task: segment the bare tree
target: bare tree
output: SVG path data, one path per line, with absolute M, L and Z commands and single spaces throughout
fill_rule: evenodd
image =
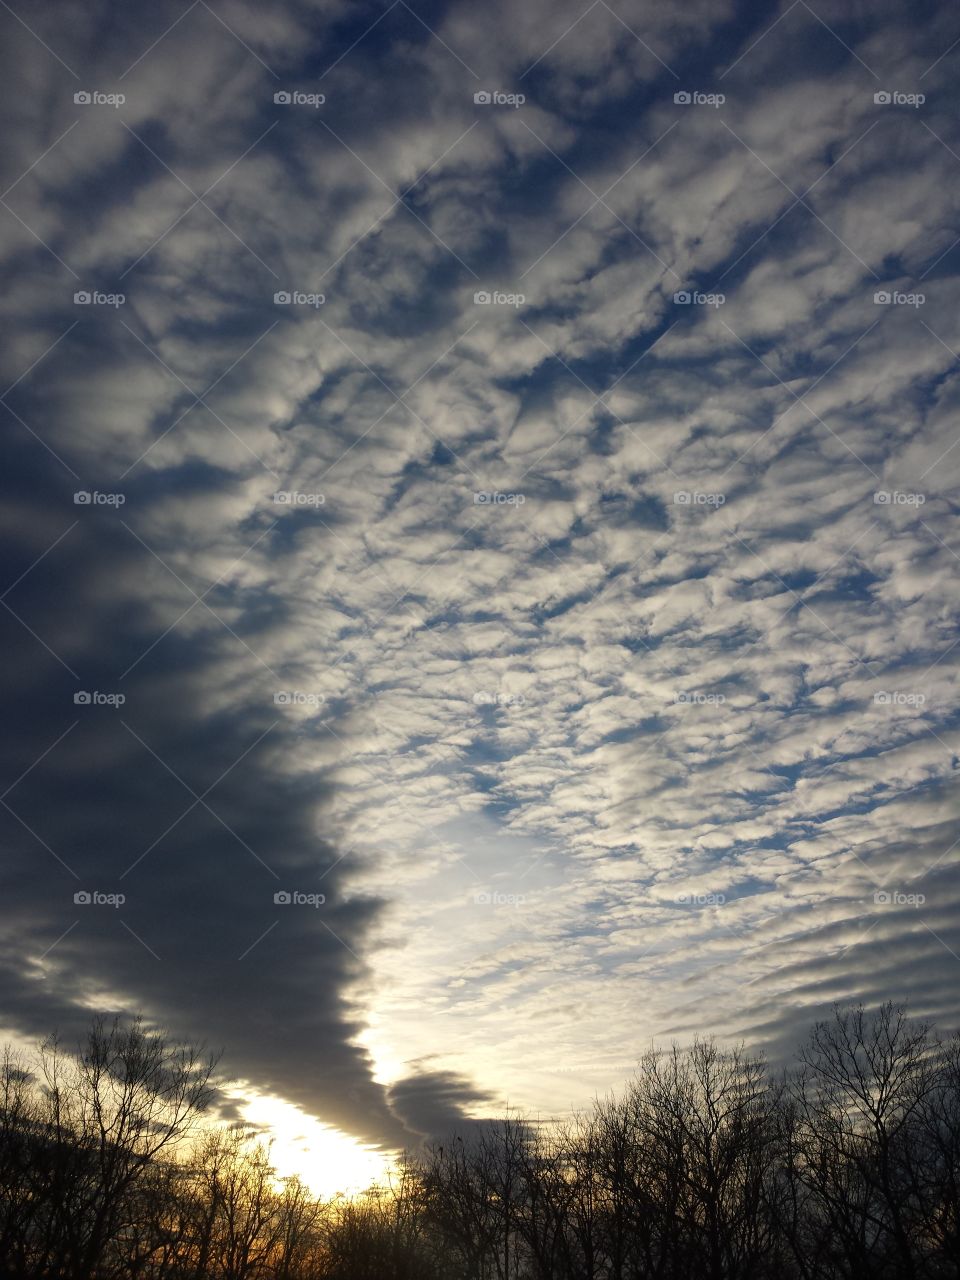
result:
M 39 1053 L 40 1097 L 39 1138 L 47 1157 L 41 1166 L 39 1194 L 47 1208 L 45 1228 L 49 1236 L 46 1263 L 48 1274 L 88 1280 L 98 1267 L 107 1244 L 125 1225 L 133 1187 L 148 1174 L 153 1162 L 170 1157 L 193 1132 L 210 1096 L 209 1080 L 215 1063 L 195 1048 L 171 1043 L 162 1032 L 146 1032 L 138 1019 L 129 1027 L 96 1019 L 83 1047 L 74 1055 L 66 1054 L 55 1039 L 45 1042 Z
M 39 1110 L 31 1074 L 22 1057 L 7 1048 L 0 1063 L 0 1266 L 10 1277 L 27 1275 L 32 1261 L 31 1241 L 36 1234 L 37 1204 L 33 1187 L 39 1127 Z
M 645 1056 L 625 1089 L 565 1124 L 534 1125 L 515 1116 L 473 1124 L 465 1135 L 398 1161 L 386 1182 L 360 1195 L 320 1203 L 297 1178 L 278 1179 L 267 1148 L 247 1129 L 201 1124 L 213 1064 L 197 1051 L 178 1047 L 140 1025 L 95 1023 L 87 1043 L 73 1056 L 48 1041 L 32 1063 L 8 1054 L 0 1064 L 0 1275 L 17 1280 L 407 1280 L 960 1280 L 960 1035 L 944 1043 L 890 1005 L 873 1012 L 838 1009 L 832 1020 L 815 1026 L 796 1070 L 774 1079 L 760 1056 L 707 1041 Z
M 936 1049 L 925 1024 L 910 1025 L 903 1010 L 887 1004 L 871 1015 L 861 1007 L 851 1010 L 837 1009 L 832 1021 L 817 1023 L 801 1056 L 802 1065 L 793 1089 L 796 1118 L 794 1150 L 796 1176 L 806 1191 L 806 1240 L 832 1273 L 856 1279 L 891 1275 L 909 1280 L 930 1273 L 929 1248 L 918 1230 L 923 1219 L 922 1177 L 918 1168 L 924 1146 L 922 1130 L 923 1116 L 937 1082 Z
M 776 1252 L 776 1232 L 766 1208 L 776 1160 L 776 1090 L 769 1080 L 763 1057 L 749 1055 L 741 1048 L 724 1051 L 711 1041 L 696 1041 L 690 1050 L 647 1054 L 628 1093 L 636 1145 L 643 1158 L 633 1164 L 633 1184 L 647 1213 L 658 1223 L 656 1237 L 647 1239 L 647 1268 L 650 1275 L 679 1276 L 694 1274 L 714 1280 L 746 1280 L 759 1274 Z

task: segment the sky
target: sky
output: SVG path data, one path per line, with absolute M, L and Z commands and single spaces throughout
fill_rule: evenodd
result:
M 8 144 L 2 177 L 2 546 L 0 1028 L 14 1040 L 78 1035 L 95 1010 L 129 1012 L 223 1051 L 220 1115 L 256 1117 L 311 1162 L 361 1165 L 507 1108 L 560 1117 L 621 1082 L 649 1046 L 711 1034 L 783 1057 L 832 1002 L 899 1000 L 951 1031 L 960 1011 L 960 832 L 957 817 L 957 480 L 960 469 L 960 126 L 957 121 L 960 20 L 952 5 L 849 0 L 521 3 L 103 2 L 0 6 Z

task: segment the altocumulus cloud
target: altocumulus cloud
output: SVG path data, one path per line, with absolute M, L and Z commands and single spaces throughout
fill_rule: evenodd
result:
M 19 1035 L 79 1028 L 93 1007 L 132 1009 L 226 1048 L 229 1073 L 365 1138 L 392 1146 L 443 1130 L 499 1099 L 560 1109 L 617 1080 L 651 1039 L 708 1030 L 780 1046 L 833 999 L 908 997 L 917 1012 L 954 1020 L 958 929 L 956 758 L 957 239 L 956 19 L 947 6 L 795 4 L 428 5 L 198 3 L 3 14 L 11 155 L 4 173 L 4 420 L 3 687 L 3 1021 Z

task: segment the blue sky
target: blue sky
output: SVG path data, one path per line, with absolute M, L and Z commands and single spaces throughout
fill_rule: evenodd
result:
M 4 425 L 3 686 L 3 1026 L 16 1038 L 81 1027 L 92 1007 L 133 1011 L 224 1048 L 224 1115 L 252 1093 L 285 1100 L 354 1136 L 391 1148 L 509 1104 L 557 1115 L 619 1082 L 650 1043 L 710 1034 L 766 1045 L 775 1057 L 834 1000 L 908 999 L 914 1012 L 954 1025 L 958 960 L 956 510 L 958 443 L 957 15 L 945 4 L 605 4 L 195 4 L 3 10 L 10 151 L 3 182 Z

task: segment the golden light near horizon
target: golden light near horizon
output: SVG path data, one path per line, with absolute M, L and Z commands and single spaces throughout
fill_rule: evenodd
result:
M 259 1130 L 266 1130 L 266 1138 L 271 1141 L 271 1160 L 279 1177 L 298 1176 L 318 1198 L 329 1199 L 338 1194 L 351 1195 L 358 1194 L 386 1175 L 390 1164 L 390 1154 L 361 1142 L 342 1131 L 309 1116 L 296 1106 L 277 1098 L 257 1095 L 249 1098 L 243 1109 L 245 1120 Z

